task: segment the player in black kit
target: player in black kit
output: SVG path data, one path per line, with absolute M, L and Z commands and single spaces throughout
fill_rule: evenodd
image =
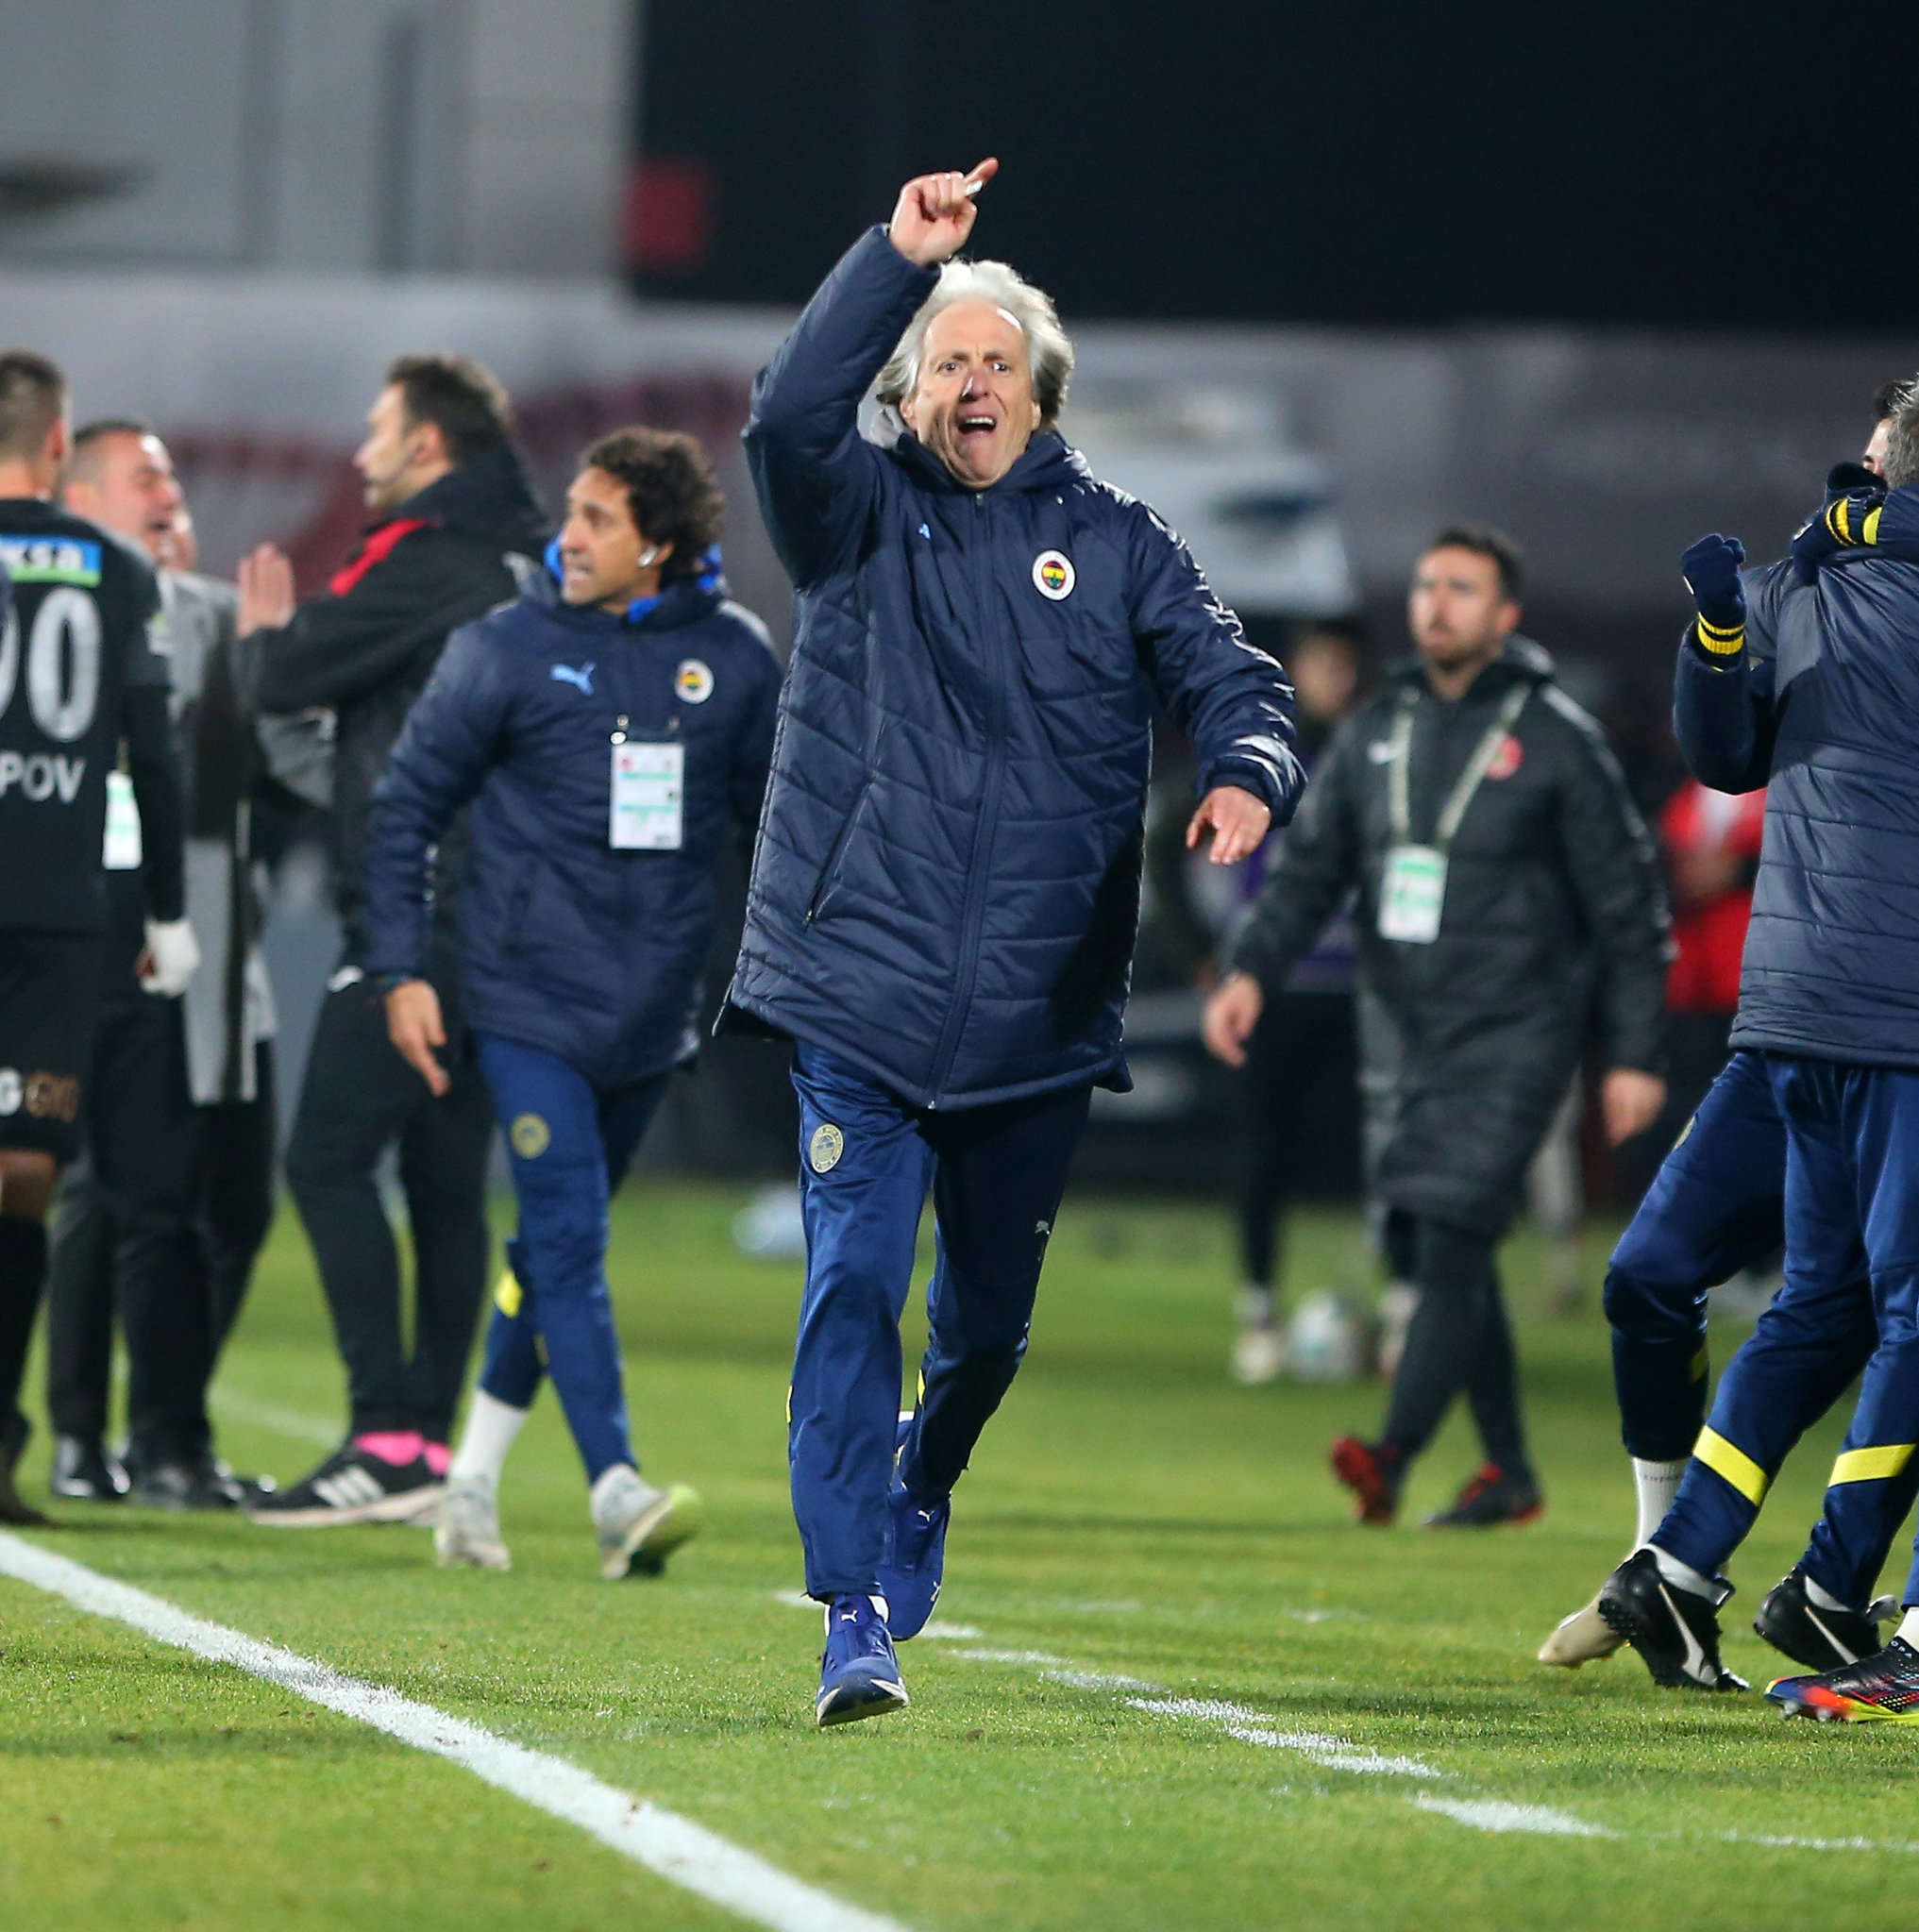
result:
M 167 712 L 168 669 L 149 632 L 159 610 L 159 589 L 148 560 L 126 542 L 53 504 L 71 437 L 67 382 L 54 363 L 29 350 L 0 351 L 0 560 L 11 583 L 11 606 L 0 634 L 0 1522 L 43 1521 L 19 1499 L 12 1477 L 28 1428 L 16 1403 L 46 1264 L 45 1215 L 59 1166 L 75 1153 L 82 1079 L 93 1021 L 97 954 L 106 919 L 103 856 L 108 779 L 123 748 L 142 824 L 147 921 L 143 983 L 158 995 L 182 992 L 198 957 L 183 911 L 183 802 Z

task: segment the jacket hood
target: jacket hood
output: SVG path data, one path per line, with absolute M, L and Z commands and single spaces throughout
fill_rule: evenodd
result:
M 1523 680 L 1542 685 L 1556 681 L 1556 665 L 1548 653 L 1534 641 L 1516 631 L 1508 637 L 1499 656 L 1490 663 L 1469 689 L 1472 694 L 1484 695 Z M 1396 685 L 1417 685 L 1424 681 L 1424 662 L 1414 654 L 1394 662 L 1385 672 L 1386 680 Z
M 530 555 L 538 555 L 550 527 L 536 498 L 516 450 L 504 444 L 454 469 L 404 502 L 381 521 L 418 519 L 463 533 L 479 536 Z
M 1006 475 L 982 491 L 961 482 L 937 457 L 909 430 L 902 429 L 890 448 L 893 457 L 911 472 L 917 484 L 948 494 L 962 495 L 1013 494 L 1052 489 L 1090 477 L 1090 471 L 1083 457 L 1055 430 L 1037 430 Z

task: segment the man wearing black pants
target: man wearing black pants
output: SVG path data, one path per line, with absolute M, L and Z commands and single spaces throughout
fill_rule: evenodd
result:
M 167 662 L 155 647 L 159 590 L 146 557 L 105 529 L 53 504 L 70 441 L 67 382 L 46 358 L 16 349 L 0 354 L 0 554 L 13 593 L 0 635 L 0 1522 L 44 1520 L 18 1500 L 12 1473 L 28 1429 L 16 1403 L 46 1267 L 45 1216 L 59 1167 L 74 1157 L 86 1094 L 106 914 L 102 879 L 109 774 L 125 743 L 129 789 L 146 829 L 132 966 L 143 996 L 177 997 L 192 978 L 198 953 L 182 907 L 182 805 L 177 763 L 167 720 Z
M 1237 940 L 1204 1020 L 1208 1047 L 1236 1066 L 1265 1006 L 1329 919 L 1356 890 L 1361 988 L 1369 1036 L 1366 1062 L 1396 1068 L 1377 1130 L 1372 1185 L 1389 1213 L 1389 1242 L 1421 1291 L 1381 1437 L 1333 1444 L 1334 1471 L 1357 1496 L 1361 1521 L 1391 1521 L 1406 1471 L 1464 1391 L 1481 1434 L 1487 1463 L 1433 1525 L 1484 1525 L 1529 1519 L 1543 1500 L 1524 1448 L 1513 1346 L 1494 1261 L 1532 1158 L 1567 1088 L 1597 1010 L 1609 1067 L 1601 1097 L 1614 1144 L 1644 1130 L 1664 1103 L 1660 1059 L 1667 920 L 1652 847 L 1597 725 L 1555 685 L 1550 659 L 1517 631 L 1521 564 L 1511 539 L 1480 526 L 1444 529 L 1418 562 L 1408 604 L 1417 653 L 1341 731 L 1320 765 L 1280 862 Z
M 368 803 L 408 712 L 434 669 L 449 633 L 513 596 L 545 546 L 544 523 L 511 442 L 511 407 L 497 380 L 469 358 L 412 355 L 391 364 L 356 459 L 377 522 L 324 595 L 295 609 L 287 560 L 265 546 L 242 565 L 242 631 L 262 629 L 261 708 L 293 712 L 322 704 L 336 709 L 335 803 L 340 837 L 338 891 L 346 946 L 319 1018 L 285 1168 L 314 1252 L 348 1374 L 351 1417 L 346 1442 L 302 1483 L 256 1505 L 255 1520 L 291 1527 L 422 1518 L 437 1507 L 449 1457 L 446 1448 L 484 1288 L 488 1248 L 484 1192 L 493 1112 L 462 1015 L 453 921 L 464 838 L 463 818 L 440 846 L 433 885 L 434 930 L 421 973 L 439 996 L 446 1031 L 447 1091 L 434 1096 L 390 1045 L 381 991 L 364 975 L 359 874 Z M 384 1151 L 396 1145 L 413 1252 L 416 1305 L 411 1353 L 403 1342 L 399 1260 L 374 1175 Z
M 185 503 L 165 445 L 144 422 L 114 417 L 78 429 L 63 489 L 67 507 L 138 545 L 159 568 L 173 721 L 187 804 L 186 901 L 204 959 L 185 998 L 149 1000 L 134 977 L 143 940 L 138 882 L 142 825 L 131 799 L 113 797 L 105 848 L 111 918 L 84 1126 L 85 1154 L 63 1184 L 49 1254 L 48 1405 L 57 1438 L 51 1490 L 62 1500 L 118 1501 L 131 1486 L 135 1502 L 169 1508 L 233 1508 L 247 1490 L 214 1456 L 205 1390 L 273 1217 L 276 1123 L 272 1055 L 273 1008 L 258 947 L 250 837 L 252 794 L 266 773 L 252 697 L 254 653 L 236 638 L 237 595 L 231 586 L 178 569 Z M 128 1352 L 126 1466 L 105 1450 L 115 1302 Z

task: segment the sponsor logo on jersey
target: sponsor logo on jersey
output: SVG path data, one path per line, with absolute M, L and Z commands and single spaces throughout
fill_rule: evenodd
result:
M 715 678 L 711 669 L 703 661 L 690 658 L 682 662 L 675 675 L 675 694 L 682 701 L 689 704 L 702 704 L 711 697 L 715 688 Z
M 832 1169 L 841 1158 L 845 1149 L 845 1135 L 838 1126 L 827 1122 L 816 1128 L 810 1139 L 808 1154 L 810 1164 L 815 1172 L 823 1175 Z
M 598 661 L 588 661 L 578 669 L 563 664 L 554 664 L 549 670 L 552 680 L 566 682 L 573 685 L 589 697 L 593 695 L 592 677 Z
M 101 582 L 102 547 L 97 542 L 69 537 L 0 535 L 0 563 L 16 584 L 55 583 L 95 586 Z
M 0 799 L 16 787 L 28 801 L 42 802 L 57 795 L 62 804 L 72 804 L 78 794 L 86 767 L 86 758 L 62 755 L 34 754 L 25 756 L 14 750 L 0 751 Z
M 1051 600 L 1059 601 L 1069 596 L 1075 586 L 1076 577 L 1071 562 L 1059 550 L 1046 550 L 1036 556 L 1033 567 L 1033 580 L 1040 594 Z

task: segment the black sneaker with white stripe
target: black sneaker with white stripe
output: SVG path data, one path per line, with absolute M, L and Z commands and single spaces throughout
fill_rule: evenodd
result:
M 444 1492 L 444 1481 L 433 1474 L 424 1455 L 406 1465 L 396 1465 L 362 1450 L 350 1440 L 307 1477 L 285 1491 L 262 1495 L 246 1506 L 246 1516 L 255 1522 L 284 1527 L 315 1527 L 380 1522 L 430 1522 Z
M 1878 1599 L 1863 1612 L 1843 1608 L 1836 1610 L 1816 1604 L 1810 1598 L 1803 1571 L 1795 1568 L 1768 1593 L 1754 1618 L 1754 1630 L 1761 1638 L 1814 1674 L 1837 1672 L 1882 1650 L 1879 1621 L 1901 1614 L 1895 1599 Z
M 1732 1587 L 1720 1578 L 1714 1599 L 1669 1584 L 1661 1574 L 1652 1549 L 1641 1548 L 1616 1569 L 1602 1587 L 1596 1607 L 1607 1624 L 1638 1651 L 1656 1682 L 1663 1687 L 1709 1691 L 1743 1691 L 1750 1686 L 1725 1667 L 1720 1656 L 1717 1609 L 1732 1593 Z

